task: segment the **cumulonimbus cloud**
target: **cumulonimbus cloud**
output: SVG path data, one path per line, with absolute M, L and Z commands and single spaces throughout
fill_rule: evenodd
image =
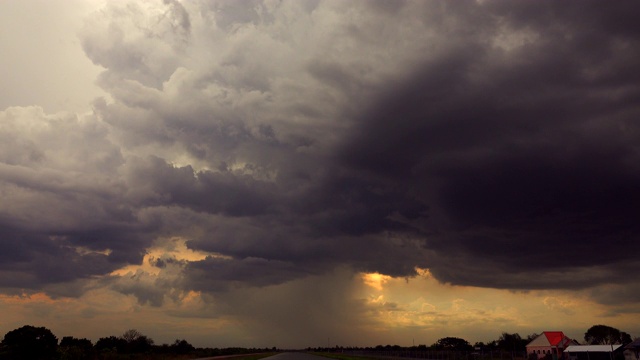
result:
M 6 152 L 2 152 L 2 248 L 14 248 L 18 261 L 3 262 L 3 270 L 21 275 L 28 287 L 107 274 L 119 266 L 138 261 L 158 236 L 183 236 L 192 249 L 226 257 L 214 257 L 185 264 L 181 280 L 170 284 L 215 293 L 232 286 L 267 286 L 347 265 L 358 271 L 380 272 L 396 276 L 414 276 L 416 267 L 427 268 L 442 282 L 502 288 L 585 288 L 622 279 L 629 269 L 637 270 L 638 226 L 633 216 L 640 206 L 637 115 L 638 79 L 631 60 L 638 56 L 637 26 L 625 1 L 608 5 L 605 12 L 593 2 L 582 3 L 579 10 L 569 4 L 485 2 L 400 2 L 388 7 L 384 2 L 256 2 L 244 9 L 237 2 L 169 2 L 111 5 L 92 16 L 80 38 L 88 58 L 106 69 L 97 81 L 112 98 L 95 100 L 93 116 L 80 119 L 46 115 L 33 109 L 7 109 L 0 116 L 14 126 L 0 131 Z M 40 258 L 44 244 L 77 260 L 79 270 L 57 271 L 62 265 Z M 17 115 L 33 123 L 32 128 L 14 120 Z

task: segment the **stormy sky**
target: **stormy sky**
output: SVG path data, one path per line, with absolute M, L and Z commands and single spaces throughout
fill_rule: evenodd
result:
M 602 322 L 640 337 L 640 238 L 640 73 L 637 66 L 640 55 L 640 4 L 632 1 L 312 1 L 27 1 L 0 2 L 0 46 L 0 190 L 0 310 L 12 314 L 0 322 L 0 333 L 28 324 L 49 327 L 56 335 L 99 338 L 134 328 L 162 343 L 182 337 L 199 346 L 309 346 L 432 343 L 444 336 L 463 337 L 471 342 L 495 340 L 504 331 L 525 334 L 560 329 L 579 339 L 589 326 Z

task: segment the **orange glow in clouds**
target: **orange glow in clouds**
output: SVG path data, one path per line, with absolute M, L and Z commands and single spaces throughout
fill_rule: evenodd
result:
M 382 286 L 391 280 L 391 276 L 389 276 L 377 273 L 363 273 L 361 276 L 364 283 L 365 284 L 380 291 L 384 290 Z
M 158 275 L 161 269 L 152 264 L 153 260 L 165 258 L 171 258 L 177 260 L 183 260 L 191 262 L 205 259 L 207 255 L 216 256 L 214 253 L 214 255 L 202 252 L 198 252 L 187 248 L 185 239 L 181 238 L 173 238 L 169 239 L 159 239 L 154 247 L 147 249 L 147 252 L 140 265 L 129 265 L 117 270 L 113 271 L 110 275 L 124 276 L 130 273 L 135 273 L 140 270 L 153 275 Z

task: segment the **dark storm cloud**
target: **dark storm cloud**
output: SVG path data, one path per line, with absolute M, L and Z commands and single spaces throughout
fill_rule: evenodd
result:
M 157 307 L 162 305 L 166 296 L 171 296 L 170 289 L 173 284 L 168 284 L 161 280 L 144 272 L 140 271 L 135 273 L 128 273 L 124 276 L 118 277 L 113 277 L 104 279 L 104 283 L 108 284 L 113 289 L 121 293 L 134 296 L 140 305 L 144 305 L 148 304 Z
M 127 264 L 140 262 L 150 239 L 148 235 L 142 235 L 137 231 L 121 227 L 115 222 L 106 228 L 101 228 L 106 224 L 73 224 L 79 228 L 83 226 L 84 230 L 61 229 L 46 225 L 38 227 L 18 227 L 6 219 L 0 226 L 0 249 L 2 253 L 0 260 L 0 271 L 3 275 L 1 286 L 13 292 L 32 291 L 47 289 L 50 285 L 68 283 L 69 287 L 56 286 L 47 291 L 53 295 L 77 296 L 81 293 L 74 281 L 87 279 L 109 273 Z
M 0 250 L 3 255 L 0 259 L 0 272 L 3 276 L 0 286 L 18 293 L 40 289 L 50 284 L 55 284 L 71 282 L 77 279 L 85 279 L 95 275 L 101 275 L 117 268 L 123 264 L 115 262 L 107 256 L 101 253 L 88 251 L 80 253 L 64 238 L 36 232 L 32 230 L 13 228 L 9 225 L 0 225 Z M 64 295 L 72 295 L 60 288 L 55 291 Z
M 189 283 L 185 286 L 201 291 L 217 291 L 226 290 L 234 286 L 250 284 L 250 286 L 256 286 L 260 287 L 269 285 L 278 284 L 309 275 L 309 273 L 303 271 L 297 266 L 286 262 L 261 258 L 228 259 L 208 257 L 200 261 L 192 262 L 188 265 L 186 270 L 189 274 Z
M 399 277 L 415 275 L 415 266 L 427 268 L 441 281 L 457 284 L 516 289 L 587 288 L 611 282 L 622 283 L 640 264 L 632 255 L 638 250 L 636 214 L 640 207 L 637 109 L 639 76 L 633 67 L 640 50 L 631 2 L 599 3 L 411 2 L 392 7 L 386 2 L 322 3 L 165 3 L 123 6 L 114 3 L 92 17 L 80 38 L 87 56 L 107 69 L 97 82 L 113 98 L 95 100 L 92 117 L 72 119 L 16 109 L 2 113 L 13 127 L 0 133 L 7 156 L 2 157 L 2 185 L 17 208 L 3 207 L 0 216 L 6 227 L 0 248 L 16 253 L 3 266 L 25 278 L 28 287 L 109 273 L 117 266 L 137 263 L 158 238 L 184 237 L 190 249 L 214 253 L 205 260 L 168 264 L 165 258 L 154 263 L 160 271 L 181 272 L 171 280 L 156 282 L 143 273 L 113 281 L 113 289 L 137 296 L 140 302 L 158 306 L 175 287 L 220 293 L 230 289 L 272 286 L 345 266 L 354 271 L 379 272 Z M 61 258 L 78 262 L 79 269 L 45 261 L 34 265 L 47 247 Z M 22 129 L 16 113 L 35 125 Z M 42 203 L 56 211 L 43 212 Z
M 133 210 L 121 196 L 122 184 L 115 176 L 116 169 L 125 162 L 117 147 L 106 139 L 107 129 L 93 117 L 81 118 L 67 114 L 45 115 L 39 107 L 26 108 L 10 108 L 0 113 L 3 126 L 0 130 L 0 138 L 18 140 L 2 142 L 0 146 L 2 156 L 0 186 L 2 201 L 0 208 L 0 237 L 2 286 L 14 292 L 41 290 L 51 284 L 65 284 L 50 290 L 51 294 L 66 295 L 82 293 L 74 280 L 86 280 L 112 271 L 128 263 L 139 261 L 152 239 L 146 233 L 151 229 L 137 220 Z
M 430 260 L 431 271 L 439 280 L 457 284 L 512 288 L 582 288 L 610 282 L 627 283 L 640 266 L 634 255 L 639 249 L 637 213 L 640 208 L 640 165 L 637 149 L 640 90 L 637 73 L 631 70 L 632 59 L 637 56 L 640 48 L 635 36 L 639 28 L 629 20 L 629 3 L 621 3 L 601 13 L 596 3 L 581 3 L 579 11 L 556 3 L 546 7 L 523 2 L 516 5 L 489 2 L 477 10 L 495 12 L 508 26 L 528 28 L 538 40 L 509 51 L 476 43 L 465 49 L 449 52 L 440 58 L 422 65 L 407 81 L 393 84 L 393 91 L 382 92 L 377 105 L 364 114 L 345 144 L 341 157 L 348 166 L 354 166 L 394 185 L 404 184 L 428 204 L 435 219 L 425 221 L 419 226 L 431 234 L 426 237 L 426 248 L 435 251 Z
M 230 216 L 244 216 L 259 215 L 267 212 L 273 201 L 271 198 L 274 191 L 272 183 L 259 181 L 248 175 L 243 176 L 235 175 L 228 171 L 215 172 L 207 171 L 195 172 L 191 166 L 175 167 L 156 157 L 152 157 L 146 160 L 133 161 L 132 171 L 129 175 L 129 181 L 135 188 L 141 188 L 148 193 L 145 199 L 150 205 L 159 204 L 170 204 L 187 207 L 197 211 L 202 211 L 210 213 L 219 213 Z

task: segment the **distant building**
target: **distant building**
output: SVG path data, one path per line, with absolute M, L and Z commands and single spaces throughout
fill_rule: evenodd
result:
M 624 356 L 625 360 L 640 360 L 640 338 L 625 346 L 624 349 Z
M 565 335 L 560 331 L 545 331 L 535 338 L 528 344 L 526 346 L 527 355 L 529 359 L 535 355 L 538 359 L 542 359 L 548 356 L 552 359 L 555 360 L 563 358 L 563 351 L 569 346 L 579 344 Z
M 618 344 L 616 345 L 573 345 L 568 347 L 564 350 L 564 354 L 568 354 L 568 360 L 614 360 L 620 357 L 623 351 L 623 345 Z

